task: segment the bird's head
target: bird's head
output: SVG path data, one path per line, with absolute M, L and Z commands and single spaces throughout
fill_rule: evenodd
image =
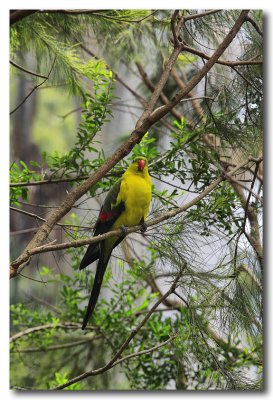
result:
M 139 172 L 143 173 L 144 172 L 148 172 L 148 161 L 145 157 L 141 156 L 139 156 L 135 158 L 133 162 L 130 166 L 129 169 L 133 172 Z

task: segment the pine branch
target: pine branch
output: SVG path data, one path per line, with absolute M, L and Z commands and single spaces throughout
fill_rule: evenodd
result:
M 219 46 L 207 62 L 191 80 L 187 84 L 184 89 L 180 90 L 167 105 L 160 107 L 151 113 L 150 117 L 148 119 L 151 125 L 170 112 L 171 109 L 180 102 L 180 100 L 186 96 L 208 73 L 211 69 L 217 62 L 221 56 L 235 37 L 241 28 L 245 21 L 249 10 L 243 10 L 240 14 L 233 27 Z M 184 50 L 184 46 L 180 49 Z
M 144 106 L 146 105 L 146 100 L 139 94 L 134 90 L 122 79 L 118 73 L 112 70 L 113 69 L 109 67 L 112 71 L 115 79 L 135 97 L 140 103 L 141 104 Z M 98 60 L 99 60 L 99 57 L 92 51 L 84 45 L 82 44 L 80 44 L 80 46 L 85 52 L 93 57 Z
M 151 80 L 150 80 L 141 63 L 140 62 L 136 62 L 136 65 L 141 76 L 144 82 L 151 92 L 154 92 L 155 88 L 155 86 Z M 162 103 L 164 104 L 168 104 L 170 102 L 169 101 L 163 90 L 162 90 L 159 97 Z M 182 115 L 173 108 L 170 112 L 176 119 L 180 121 L 182 116 Z
M 26 262 L 28 262 L 31 256 L 37 254 L 46 252 L 66 249 L 72 247 L 80 247 L 92 243 L 96 243 L 110 237 L 119 236 L 123 234 L 119 228 L 114 230 L 91 238 L 78 240 L 67 243 L 55 244 L 47 244 L 40 246 L 31 248 L 23 253 L 18 259 L 11 263 L 10 270 L 10 278 L 15 277 L 24 267 Z M 201 193 L 192 200 L 186 204 L 180 207 L 178 207 L 158 217 L 153 218 L 146 223 L 148 227 L 154 226 L 162 222 L 174 217 L 190 208 L 196 204 L 206 196 L 218 186 L 220 182 L 224 180 L 226 176 L 222 175 L 215 180 Z M 232 175 L 234 174 L 248 164 L 249 160 L 242 163 L 232 170 L 229 174 Z M 140 224 L 136 226 L 127 228 L 127 234 L 131 233 L 141 231 L 142 227 Z
M 263 92 L 261 91 L 248 79 L 239 71 L 233 66 L 232 68 L 242 79 L 258 93 L 262 96 L 263 96 Z
M 75 202 L 95 184 L 123 158 L 128 155 L 134 146 L 139 143 L 148 130 L 152 126 L 172 110 L 175 105 L 184 97 L 203 79 L 232 41 L 242 26 L 248 13 L 248 10 L 243 10 L 231 30 L 209 60 L 193 78 L 189 82 L 183 90 L 179 91 L 167 105 L 158 108 L 154 111 L 152 111 L 173 67 L 180 50 L 180 45 L 175 48 L 170 57 L 156 87 L 154 92 L 137 124 L 135 129 L 132 133 L 127 141 L 117 149 L 95 173 L 91 174 L 89 178 L 69 193 L 58 209 L 52 211 L 49 215 L 46 222 L 42 225 L 21 255 L 12 264 L 10 268 L 10 277 L 16 276 L 20 265 L 20 270 L 23 269 L 29 259 L 29 255 L 32 250 L 40 246 L 48 236 L 56 223 L 72 208 Z

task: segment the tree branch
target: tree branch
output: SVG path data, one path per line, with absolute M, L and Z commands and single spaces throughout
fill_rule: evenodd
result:
M 248 13 L 248 10 L 243 10 L 231 30 L 210 59 L 203 67 L 189 82 L 184 89 L 178 92 L 169 104 L 161 107 L 152 112 L 152 110 L 167 80 L 171 70 L 178 56 L 180 50 L 180 46 L 177 46 L 172 53 L 166 65 L 166 67 L 156 87 L 154 92 L 137 124 L 135 129 L 130 136 L 128 140 L 115 151 L 111 157 L 107 159 L 103 165 L 85 181 L 69 193 L 64 201 L 60 205 L 58 209 L 54 210 L 50 213 L 46 222 L 42 225 L 21 255 L 12 264 L 10 270 L 10 277 L 16 276 L 19 266 L 24 262 L 26 263 L 29 258 L 30 251 L 37 247 L 46 239 L 56 223 L 71 209 L 76 201 L 84 194 L 108 172 L 123 158 L 128 155 L 134 146 L 141 141 L 142 138 L 149 128 L 157 122 L 164 116 L 184 97 L 196 86 L 209 71 L 232 41 L 242 26 Z M 24 264 L 21 269 L 26 265 Z
M 225 175 L 228 180 L 232 181 L 243 188 L 245 190 L 248 192 L 250 197 L 251 195 L 257 199 L 261 204 L 263 204 L 263 200 L 260 196 L 255 193 L 253 189 L 253 185 L 251 185 L 250 189 L 249 187 L 243 184 L 238 180 L 231 176 L 230 177 L 228 172 L 225 172 Z M 256 178 L 256 174 L 254 171 L 254 181 Z M 262 157 L 261 160 L 262 162 Z M 253 180 L 252 181 L 253 183 Z
M 223 41 L 207 62 L 191 80 L 187 84 L 184 89 L 180 90 L 167 105 L 160 107 L 153 112 L 148 119 L 151 124 L 153 124 L 168 113 L 174 106 L 180 102 L 180 100 L 188 94 L 207 74 L 227 48 L 233 40 L 241 28 L 246 19 L 249 10 L 243 10 L 240 14 L 233 27 L 227 35 Z
M 259 59 L 251 58 L 253 59 L 237 61 L 233 61 L 217 60 L 215 64 L 219 64 L 232 67 L 236 66 L 251 65 L 259 65 L 263 63 L 263 59 Z M 204 59 L 209 60 L 210 56 L 205 53 L 198 50 L 185 44 L 184 45 L 182 50 L 198 56 Z
M 10 25 L 12 25 L 17 22 L 26 17 L 38 11 L 39 10 L 11 10 L 10 13 Z
M 248 79 L 233 66 L 232 68 L 242 79 L 258 93 L 262 96 L 263 96 L 263 92 L 261 91 Z
M 12 343 L 25 336 L 30 334 L 44 330 L 56 328 L 61 329 L 81 329 L 81 324 L 76 323 L 72 322 L 62 322 L 64 323 L 60 323 L 54 324 L 52 323 L 33 327 L 29 328 L 10 337 L 10 343 Z M 97 327 L 88 325 L 86 329 L 93 331 L 98 329 Z
M 131 358 L 133 358 L 141 355 L 150 353 L 158 349 L 159 348 L 164 346 L 168 344 L 172 341 L 177 337 L 179 336 L 179 334 L 175 334 L 175 335 L 170 336 L 170 338 L 163 342 L 151 348 L 141 351 L 130 354 L 116 361 L 112 366 L 113 367 L 120 363 L 125 361 Z
M 260 240 L 259 227 L 257 215 L 256 210 L 251 206 L 247 205 L 247 201 L 244 193 L 242 188 L 236 183 L 231 181 L 231 183 L 234 188 L 243 208 L 244 208 L 245 212 L 245 216 L 247 216 L 250 226 L 250 234 L 247 234 L 247 232 L 244 232 L 251 245 L 255 251 L 257 255 L 261 268 L 263 268 L 263 248 Z
M 263 37 L 263 33 L 262 31 L 256 22 L 257 21 L 254 21 L 249 15 L 247 18 L 247 21 L 251 23 L 258 33 L 259 35 Z
M 184 19 L 185 22 L 189 20 L 205 17 L 205 16 L 220 12 L 223 10 L 220 9 L 214 9 L 216 10 L 211 10 L 205 11 L 207 12 L 193 14 L 185 16 Z
M 193 107 L 195 111 L 199 118 L 203 118 L 205 115 L 201 106 L 200 105 L 200 104 L 195 97 L 192 91 L 189 91 L 187 96 L 188 96 L 191 98 Z M 184 90 L 186 85 L 185 84 L 180 78 L 175 68 L 174 68 L 171 73 L 172 76 L 174 80 L 180 89 L 180 90 Z
M 140 62 L 136 62 L 136 65 L 141 76 L 143 80 L 146 85 L 150 90 L 152 93 L 155 89 L 155 86 L 151 80 L 150 80 L 141 63 Z M 159 97 L 163 104 L 168 104 L 169 102 L 168 98 L 167 97 L 162 90 Z M 176 108 L 173 108 L 170 112 L 176 119 L 181 120 L 181 114 L 174 109 Z
M 171 71 L 179 55 L 183 45 L 179 42 L 175 41 L 175 45 L 173 50 L 167 62 L 160 78 L 156 86 L 155 87 L 151 97 L 136 125 L 137 130 L 144 122 L 146 120 L 150 117 L 152 112 L 161 93 L 167 81 Z M 175 10 L 173 15 L 177 14 L 177 10 Z M 174 23 L 172 18 L 172 28 Z M 173 107 L 170 107 L 169 110 L 170 111 Z M 177 25 L 180 26 L 180 21 Z
M 70 15 L 93 14 L 99 12 L 105 11 L 105 12 L 109 11 L 109 10 L 83 9 L 47 9 L 43 10 L 38 10 L 38 12 L 42 13 L 46 13 L 50 14 L 55 13 L 60 13 Z
M 11 65 L 12 65 L 16 68 L 28 74 L 38 77 L 42 78 L 46 80 L 48 79 L 48 77 L 37 73 L 29 70 L 23 67 L 11 60 L 9 61 Z
M 79 345 L 83 345 L 99 339 L 103 338 L 102 335 L 98 335 L 91 337 L 87 337 L 84 339 L 71 342 L 62 344 L 47 346 L 49 347 L 26 347 L 21 349 L 11 350 L 11 352 L 21 353 L 25 353 L 42 352 L 53 351 L 61 349 L 64 349 L 77 346 Z
M 69 178 L 51 179 L 47 179 L 39 181 L 20 182 L 10 183 L 10 187 L 20 187 L 33 186 L 37 186 L 51 184 L 55 184 L 71 182 L 85 180 L 89 177 L 86 175 L 82 175 L 84 176 L 77 176 Z
M 76 176 L 68 177 L 64 178 L 52 179 L 51 178 L 38 181 L 32 181 L 18 182 L 10 183 L 10 187 L 19 187 L 36 186 L 52 184 L 57 184 L 61 183 L 74 182 L 80 181 L 88 179 L 89 175 L 78 175 Z M 112 173 L 105 175 L 105 177 L 118 177 L 122 174 L 112 172 Z
M 239 265 L 239 269 L 242 271 L 243 271 L 248 274 L 252 281 L 252 283 L 254 283 L 260 291 L 262 294 L 263 290 L 263 287 L 261 283 L 256 276 L 250 269 L 248 266 L 242 263 Z
M 50 309 L 51 310 L 55 313 L 57 314 L 61 314 L 62 311 L 60 309 L 44 300 L 36 297 L 34 295 L 30 295 L 27 293 L 24 294 L 29 298 L 29 299 L 30 302 L 34 302 L 40 304 L 46 308 Z
M 78 240 L 66 243 L 54 244 L 47 244 L 40 246 L 31 248 L 23 253 L 18 259 L 11 263 L 10 270 L 10 278 L 17 276 L 19 272 L 21 272 L 29 258 L 33 255 L 50 251 L 62 250 L 67 248 L 74 247 L 78 247 L 89 244 L 98 242 L 110 237 L 116 236 L 120 236 L 123 234 L 120 229 L 116 229 L 109 232 L 91 238 Z M 147 227 L 153 226 L 158 224 L 163 221 L 165 221 L 185 211 L 190 208 L 197 203 L 213 190 L 218 184 L 226 178 L 222 175 L 212 182 L 202 193 L 197 196 L 192 200 L 186 204 L 180 207 L 178 207 L 164 214 L 147 221 Z M 248 164 L 250 160 L 246 160 L 231 171 L 229 173 L 231 176 Z M 138 231 L 142 229 L 141 224 L 136 226 L 130 227 L 127 228 L 127 234 L 132 233 Z
M 41 217 L 36 214 L 28 212 L 24 210 L 16 208 L 11 206 L 10 209 L 10 210 L 21 213 L 28 216 L 44 222 L 47 220 Z M 84 229 L 88 229 L 92 230 L 94 228 L 91 226 L 78 225 L 72 224 L 56 223 L 57 226 L 68 228 L 76 228 L 76 229 L 80 228 Z

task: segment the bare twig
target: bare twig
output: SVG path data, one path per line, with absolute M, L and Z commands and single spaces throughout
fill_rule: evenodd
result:
M 21 213 L 22 214 L 27 215 L 31 217 L 37 219 L 35 220 L 40 220 L 44 222 L 47 220 L 41 217 L 36 214 L 28 212 L 24 210 L 20 209 L 10 206 L 10 210 Z
M 47 347 L 26 347 L 21 349 L 17 349 L 11 350 L 11 352 L 18 353 L 25 353 L 42 352 L 53 351 L 61 349 L 66 349 L 72 347 L 74 347 L 73 348 L 77 346 L 86 344 L 91 342 L 102 338 L 101 334 L 96 336 L 91 337 L 87 337 L 84 339 L 75 341 L 56 345 L 52 345 Z
M 70 182 L 85 180 L 89 177 L 85 175 L 81 175 L 83 176 L 77 176 L 69 178 L 51 179 L 47 179 L 39 181 L 35 181 L 10 183 L 10 187 L 20 187 L 33 186 L 37 186 L 51 184 L 56 184 Z
M 51 310 L 57 314 L 61 314 L 62 311 L 60 309 L 44 300 L 36 297 L 37 296 L 29 295 L 27 292 L 26 295 L 29 299 L 32 303 L 32 301 L 36 303 L 40 304 Z
M 256 165 L 253 178 L 247 199 L 245 205 L 245 213 L 243 222 L 241 227 L 240 232 L 236 240 L 234 256 L 235 267 L 236 269 L 237 254 L 238 250 L 238 246 L 239 240 L 242 234 L 247 232 L 246 231 L 245 229 L 247 218 L 254 213 L 253 212 L 252 206 L 250 210 L 249 204 L 251 196 L 254 193 L 252 189 L 253 189 L 256 178 L 257 172 L 258 174 L 259 162 L 257 162 Z M 255 230 L 255 236 L 258 234 Z M 253 221 L 252 224 L 250 225 L 253 225 Z
M 258 194 L 254 192 L 252 184 L 250 188 L 249 187 L 243 184 L 238 180 L 231 176 L 229 176 L 229 173 L 225 172 L 226 177 L 227 179 L 232 181 L 243 188 L 245 190 L 248 192 L 250 197 L 251 195 L 257 199 L 261 204 L 263 204 L 263 200 Z M 254 173 L 254 181 L 256 178 L 257 173 L 255 171 Z M 253 179 L 252 182 L 253 184 Z
M 56 59 L 56 57 L 55 57 L 50 70 L 47 77 L 39 84 L 35 85 L 34 87 L 28 94 L 19 104 L 16 108 L 11 111 L 10 114 L 11 115 L 19 109 L 31 95 L 34 91 L 46 82 L 49 78 L 54 66 Z
M 151 91 L 152 93 L 155 89 L 155 86 L 151 80 L 150 80 L 141 63 L 140 62 L 136 62 L 136 65 L 141 76 L 143 80 L 146 85 Z M 167 104 L 170 102 L 169 101 L 163 90 L 162 90 L 159 97 L 163 104 Z M 173 108 L 170 112 L 177 120 L 181 120 L 182 115 Z
M 10 209 L 13 211 L 21 213 L 33 218 L 37 219 L 35 220 L 40 220 L 44 222 L 47 220 L 41 217 L 36 214 L 28 212 L 24 210 L 20 209 L 10 206 Z M 92 229 L 94 228 L 90 226 L 78 225 L 72 224 L 56 223 L 56 225 L 67 228 L 72 228 L 79 229 L 77 228 L 86 229 Z
M 257 21 L 254 21 L 249 15 L 246 20 L 251 23 L 256 30 L 259 34 L 259 35 L 263 37 L 263 33 L 262 31 L 256 22 Z
M 246 81 L 249 86 L 250 86 L 258 93 L 262 96 L 263 96 L 263 92 L 261 91 L 248 79 L 233 66 L 232 68 L 241 78 Z
M 190 91 L 187 96 L 191 99 L 193 107 L 197 115 L 201 118 L 203 118 L 205 115 L 201 106 L 200 105 L 200 104 L 195 97 L 192 91 Z M 178 86 L 181 90 L 184 90 L 186 85 L 185 84 L 179 76 L 178 73 L 175 68 L 174 68 L 171 73 L 172 76 Z
M 249 65 L 259 65 L 263 63 L 263 60 L 260 58 L 256 59 L 252 58 L 253 59 L 245 60 L 233 61 L 229 61 L 218 59 L 215 64 L 219 64 L 228 66 L 232 67 L 236 66 Z M 184 43 L 183 50 L 190 53 L 198 56 L 204 59 L 209 60 L 211 57 L 205 53 L 198 50 Z
M 15 236 L 18 235 L 32 232 L 36 232 L 39 228 L 40 227 L 33 227 L 35 228 L 21 229 L 23 230 L 11 231 L 10 234 L 11 236 Z
M 10 64 L 14 66 L 16 68 L 28 74 L 38 77 L 42 78 L 46 80 L 48 79 L 48 76 L 45 76 L 29 70 L 23 67 L 11 60 L 10 59 Z
M 30 334 L 44 330 L 57 328 L 60 329 L 81 329 L 81 324 L 76 323 L 72 322 L 62 322 L 64 323 L 60 323 L 54 324 L 53 323 L 32 327 L 27 329 L 14 335 L 10 338 L 10 343 L 14 342 L 21 338 Z M 90 325 L 86 327 L 87 329 L 93 331 L 99 329 Z
M 205 17 L 208 15 L 209 15 L 221 12 L 223 10 L 219 9 L 214 9 L 216 10 L 211 10 L 205 11 L 207 12 L 193 14 L 185 16 L 184 19 L 185 22 L 189 20 Z
M 170 338 L 163 342 L 151 348 L 141 351 L 130 354 L 116 361 L 112 366 L 113 367 L 120 363 L 125 361 L 131 358 L 133 358 L 141 355 L 150 353 L 164 346 L 165 346 L 171 342 L 177 337 L 179 336 L 179 334 L 175 334 L 175 335 L 170 336 Z
M 63 120 L 67 118 L 68 116 L 72 115 L 72 114 L 82 110 L 82 108 L 80 107 L 78 107 L 70 111 L 63 115 L 58 115 L 58 117 L 63 119 Z

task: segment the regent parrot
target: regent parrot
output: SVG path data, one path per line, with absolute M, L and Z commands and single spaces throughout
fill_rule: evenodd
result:
M 123 228 L 141 224 L 145 227 L 145 220 L 148 213 L 152 195 L 151 192 L 151 179 L 148 170 L 148 163 L 146 158 L 142 157 L 136 157 L 122 176 L 120 180 L 116 182 L 109 192 L 100 211 L 99 215 L 94 228 L 94 236 L 102 234 L 118 228 L 120 228 L 125 232 L 127 231 Z M 85 329 L 97 302 L 105 271 L 112 251 L 124 238 L 125 234 L 121 237 L 112 237 L 97 243 L 90 244 L 80 264 L 80 269 L 83 269 L 98 259 L 98 262 L 93 287 L 85 316 L 83 322 L 82 329 Z

